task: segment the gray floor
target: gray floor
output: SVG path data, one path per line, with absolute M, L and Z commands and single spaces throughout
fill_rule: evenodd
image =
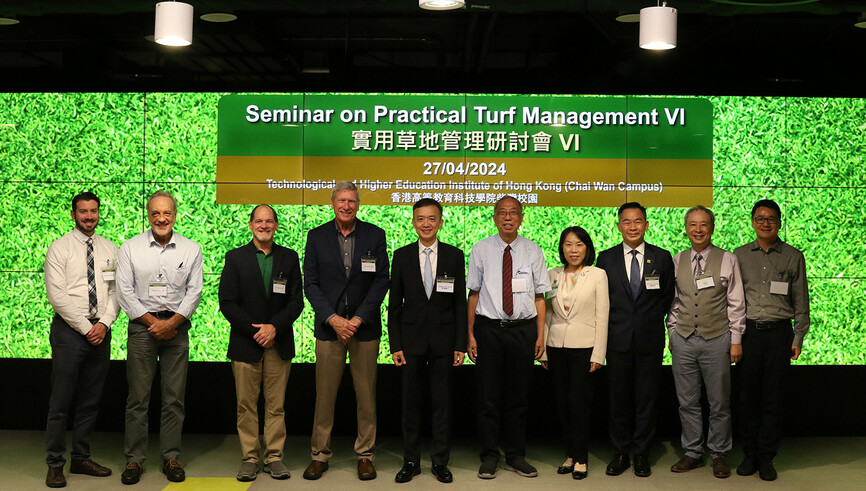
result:
M 555 473 L 561 458 L 561 450 L 557 443 L 529 445 L 528 460 L 540 470 L 538 478 L 526 479 L 500 468 L 495 480 L 484 481 L 477 478 L 477 449 L 471 440 L 458 441 L 452 453 L 451 467 L 456 481 L 449 485 L 439 484 L 430 473 L 429 460 L 423 462 L 422 474 L 408 484 L 396 484 L 392 479 L 402 463 L 399 439 L 383 439 L 379 444 L 375 461 L 379 476 L 375 481 L 360 482 L 355 475 L 355 459 L 351 452 L 352 442 L 347 437 L 334 440 L 335 457 L 328 472 L 318 481 L 305 481 L 301 476 L 309 458 L 307 437 L 291 437 L 286 446 L 286 463 L 293 475 L 288 481 L 277 481 L 264 474 L 252 483 L 239 483 L 233 478 L 240 461 L 237 436 L 213 435 L 185 435 L 183 461 L 187 471 L 187 482 L 170 485 L 161 474 L 157 458 L 147 462 L 141 482 L 135 486 L 123 486 L 118 478 L 123 465 L 122 435 L 114 433 L 96 434 L 93 444 L 94 459 L 114 470 L 114 476 L 103 478 L 67 474 L 68 488 L 80 490 L 101 490 L 120 489 L 141 491 L 168 489 L 211 490 L 360 489 L 384 488 L 409 490 L 435 488 L 461 490 L 571 489 L 590 486 L 593 490 L 649 489 L 866 489 L 866 438 L 788 438 L 776 463 L 780 479 L 769 483 L 761 481 L 758 476 L 742 477 L 735 475 L 725 480 L 713 478 L 709 466 L 684 474 L 672 474 L 668 467 L 678 459 L 677 449 L 670 441 L 657 445 L 652 456 L 653 476 L 639 479 L 629 472 L 617 477 L 606 476 L 603 472 L 612 450 L 603 442 L 597 442 L 591 453 L 588 479 L 578 482 Z M 0 490 L 44 489 L 45 466 L 42 432 L 0 430 Z M 158 448 L 153 434 L 148 455 L 158 456 Z M 735 451 L 730 456 L 732 466 L 738 465 L 741 455 Z

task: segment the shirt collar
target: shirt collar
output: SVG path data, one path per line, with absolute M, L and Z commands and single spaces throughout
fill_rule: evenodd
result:
M 157 242 L 153 234 L 152 229 L 148 229 L 147 234 L 148 239 L 151 246 L 155 244 L 160 247 L 163 246 Z M 167 243 L 165 247 L 172 246 L 176 247 L 176 241 L 177 233 L 172 230 L 172 234 L 170 239 L 168 243 Z
M 438 246 L 439 242 L 437 237 L 434 241 L 434 242 L 430 247 L 432 254 L 438 254 Z M 419 255 L 421 255 L 425 253 L 423 251 L 427 248 L 420 241 L 416 242 L 418 243 L 419 249 Z
M 506 246 L 510 245 L 512 250 L 516 248 L 523 237 L 518 235 L 512 243 L 508 244 L 503 240 L 501 236 L 497 233 L 498 234 L 494 235 L 496 243 L 498 247 L 501 251 L 505 250 Z
M 78 229 L 79 228 L 75 227 L 72 232 L 74 238 L 83 244 L 86 243 L 87 240 L 96 236 L 96 234 L 92 235 L 94 236 L 89 237 Z
M 637 250 L 639 255 L 643 256 L 645 253 L 645 241 L 642 241 L 637 247 L 633 249 L 629 246 L 623 242 L 622 244 L 624 252 L 624 255 L 628 256 L 632 250 Z
M 769 248 L 767 252 L 776 251 L 774 252 L 781 253 L 782 251 L 782 245 L 780 245 L 784 242 L 780 239 L 776 239 L 778 240 L 771 246 Z M 754 251 L 758 250 L 762 250 L 759 245 L 757 240 L 756 240 L 749 244 L 750 250 Z
M 692 248 L 689 249 L 691 253 L 690 256 L 691 261 L 694 261 L 697 255 L 701 255 L 704 261 L 708 259 L 710 252 L 714 247 L 712 244 L 699 253 Z
M 335 218 L 334 220 L 335 228 L 338 234 L 342 236 L 343 236 L 342 230 L 340 228 L 339 224 Z M 357 221 L 357 217 L 354 221 L 353 219 L 352 227 L 348 235 L 350 235 L 354 233 L 356 229 Z

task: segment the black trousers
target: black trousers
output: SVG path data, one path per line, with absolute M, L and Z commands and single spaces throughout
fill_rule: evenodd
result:
M 782 439 L 783 429 L 785 376 L 790 364 L 791 349 L 793 340 L 793 330 L 789 327 L 779 327 L 765 330 L 747 328 L 742 338 L 743 358 L 738 364 L 740 374 L 741 396 L 740 438 L 743 440 L 744 452 L 747 456 L 772 459 L 776 455 Z
M 50 328 L 50 342 L 52 349 L 52 363 L 51 388 L 46 428 L 47 463 L 49 467 L 63 467 L 66 462 L 64 455 L 66 451 L 66 429 L 74 401 L 72 444 L 71 458 L 74 463 L 90 458 L 90 440 L 97 421 L 99 404 L 109 366 L 110 350 L 110 331 L 107 331 L 102 343 L 97 346 L 91 345 L 86 338 L 67 324 L 59 315 L 55 315 Z
M 595 376 L 589 372 L 592 348 L 561 348 L 547 347 L 548 365 L 553 377 L 556 405 L 560 423 L 560 430 L 566 446 L 566 457 L 583 464 L 587 464 L 590 415 L 594 392 Z
M 646 455 L 656 431 L 657 419 L 657 405 L 663 355 L 663 351 L 639 352 L 631 350 L 626 352 L 608 351 L 606 371 L 608 375 L 610 419 L 609 424 L 609 435 L 617 453 L 641 455 Z
M 451 390 L 450 377 L 453 360 L 453 352 L 451 356 L 418 355 L 405 355 L 406 365 L 400 367 L 402 374 L 402 423 L 404 450 L 404 461 L 409 462 L 420 463 L 421 427 L 424 406 L 423 389 L 429 379 L 430 395 L 430 404 L 432 411 L 431 460 L 433 465 L 447 465 L 450 457 L 450 394 Z
M 534 359 L 534 348 L 538 336 L 535 318 L 511 327 L 500 327 L 498 322 L 478 316 L 473 327 L 478 351 L 476 366 L 479 421 L 479 436 L 482 448 L 480 456 L 482 461 L 494 460 L 498 462 L 500 455 L 500 441 L 507 463 L 516 457 L 524 457 L 526 444 L 526 425 L 529 402 L 528 397 Z

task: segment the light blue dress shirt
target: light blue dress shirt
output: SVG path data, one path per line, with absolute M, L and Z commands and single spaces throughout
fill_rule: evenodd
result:
M 514 305 L 513 314 L 507 317 L 502 306 L 502 275 L 503 253 L 507 245 L 498 234 L 474 244 L 470 254 L 467 289 L 479 292 L 479 298 L 475 313 L 492 319 L 529 319 L 536 316 L 535 295 L 545 293 L 551 290 L 550 282 L 542 249 L 531 240 L 519 236 L 511 243 L 512 271 L 513 279 L 526 279 L 526 291 L 513 293 Z
M 132 321 L 149 312 L 173 311 L 189 319 L 196 309 L 201 299 L 203 280 L 203 258 L 201 248 L 198 244 L 174 231 L 168 244 L 163 248 L 153 237 L 152 231 L 149 230 L 124 242 L 119 249 L 116 283 L 120 306 Z M 165 295 L 150 296 L 150 283 L 166 283 L 167 291 Z

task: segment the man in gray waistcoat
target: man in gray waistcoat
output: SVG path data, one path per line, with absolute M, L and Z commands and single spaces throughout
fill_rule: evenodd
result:
M 732 448 L 730 398 L 730 363 L 739 361 L 742 356 L 741 338 L 745 329 L 745 300 L 739 264 L 736 255 L 711 245 L 715 217 L 711 210 L 699 205 L 688 210 L 685 215 L 685 231 L 691 243 L 690 248 L 674 256 L 676 287 L 675 298 L 667 319 L 669 342 L 673 360 L 672 368 L 679 405 L 679 412 L 682 428 L 681 441 L 685 456 L 670 468 L 672 472 L 682 473 L 703 466 L 704 438 L 701 402 L 701 387 L 705 386 L 709 405 L 709 431 L 705 442 L 713 460 L 713 475 L 719 479 L 731 476 L 725 454 Z

